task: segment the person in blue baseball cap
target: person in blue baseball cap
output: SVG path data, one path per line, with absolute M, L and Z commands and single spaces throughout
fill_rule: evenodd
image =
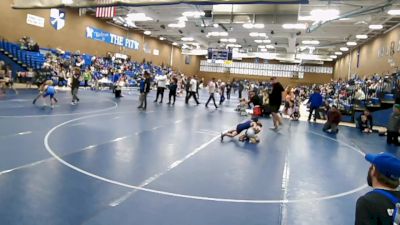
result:
M 400 224 L 400 192 L 396 190 L 399 186 L 400 170 L 400 160 L 390 153 L 380 153 L 378 154 L 366 154 L 365 159 L 372 164 L 371 165 L 368 172 L 367 181 L 368 185 L 375 189 L 358 198 L 356 206 L 355 225 L 396 225 Z

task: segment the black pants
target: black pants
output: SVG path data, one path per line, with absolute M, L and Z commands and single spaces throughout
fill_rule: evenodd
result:
M 169 94 L 169 102 L 167 103 L 171 103 L 171 97 L 173 97 L 173 105 L 175 103 L 176 97 L 176 91 L 170 91 Z
M 399 145 L 398 136 L 399 138 L 399 133 L 394 131 L 388 131 L 387 134 L 387 144 L 394 144 L 398 146 Z
M 88 80 L 84 80 L 84 87 L 88 87 Z
M 214 93 L 210 93 L 209 98 L 206 103 L 205 105 L 207 108 L 209 103 L 212 99 L 215 107 L 216 108 L 218 108 L 215 101 Z
M 227 89 L 226 93 L 228 101 L 230 99 L 231 89 Z
M 159 95 L 161 95 L 161 99 L 160 102 L 162 102 L 163 101 L 164 91 L 165 88 L 163 87 L 158 87 L 157 89 L 157 93 L 156 98 L 154 102 L 157 102 L 158 100 Z
M 190 98 L 193 97 L 196 103 L 199 104 L 200 104 L 198 100 L 197 101 L 196 92 L 192 91 L 190 91 L 187 97 L 186 96 L 186 100 L 185 103 L 188 104 Z
M 239 90 L 239 99 L 243 98 L 242 97 L 242 91 L 244 90 Z
M 119 98 L 123 95 L 121 95 L 121 90 L 120 89 L 116 89 L 115 92 L 115 98 Z
M 310 121 L 311 119 L 311 117 L 314 111 L 314 120 L 316 120 L 318 111 L 318 108 L 314 107 L 310 107 L 309 112 L 308 120 Z

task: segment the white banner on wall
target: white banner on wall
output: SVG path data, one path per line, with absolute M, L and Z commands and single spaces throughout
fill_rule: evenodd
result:
M 45 19 L 42 17 L 36 16 L 31 14 L 27 14 L 27 18 L 26 20 L 27 24 L 28 24 L 40 27 L 44 27 Z
M 153 49 L 153 55 L 159 55 L 159 50 L 157 49 Z

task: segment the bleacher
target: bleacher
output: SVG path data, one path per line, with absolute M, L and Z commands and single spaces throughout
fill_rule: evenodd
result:
M 21 49 L 19 45 L 15 43 L 4 41 L 6 40 L 0 40 L 0 51 L 4 53 L 7 56 L 22 66 L 27 69 L 31 68 L 35 70 L 40 69 L 43 65 L 45 61 L 45 56 L 39 52 L 33 52 Z

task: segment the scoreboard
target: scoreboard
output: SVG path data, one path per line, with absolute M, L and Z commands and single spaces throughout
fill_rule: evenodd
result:
M 228 60 L 232 60 L 232 50 L 231 48 L 227 49 L 221 49 L 209 48 L 208 51 L 208 59 L 215 60 L 222 60 L 226 61 Z

